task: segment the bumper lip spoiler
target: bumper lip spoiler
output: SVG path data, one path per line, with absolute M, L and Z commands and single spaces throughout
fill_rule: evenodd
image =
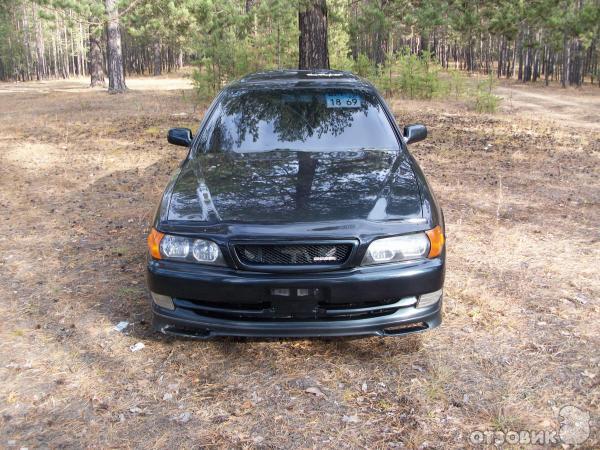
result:
M 441 324 L 442 314 L 442 301 L 426 308 L 410 308 L 410 310 L 400 310 L 393 314 L 384 316 L 364 319 L 346 320 L 288 321 L 242 321 L 219 319 L 203 316 L 197 316 L 193 319 L 170 315 L 167 311 L 153 305 L 153 326 L 155 330 L 167 335 L 195 339 L 209 339 L 221 336 L 256 337 L 263 338 L 298 338 L 321 337 L 360 336 L 392 336 L 420 332 L 435 328 Z
M 409 296 L 401 299 L 393 303 L 369 307 L 355 308 L 347 309 L 331 307 L 319 307 L 320 310 L 325 316 L 332 317 L 346 316 L 352 314 L 356 314 L 394 310 L 407 307 L 415 306 L 417 303 L 417 296 Z M 247 316 L 252 316 L 259 318 L 263 316 L 267 317 L 272 313 L 272 309 L 238 309 L 222 308 L 214 306 L 198 305 L 191 301 L 180 299 L 174 299 L 176 306 L 197 311 L 197 313 L 202 315 L 202 312 L 210 312 L 232 314 L 243 314 Z

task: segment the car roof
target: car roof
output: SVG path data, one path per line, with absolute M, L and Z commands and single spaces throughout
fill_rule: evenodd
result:
M 249 89 L 266 89 L 281 88 L 285 89 L 300 88 L 345 88 L 362 89 L 372 91 L 376 89 L 368 82 L 350 72 L 346 71 L 318 69 L 310 70 L 289 69 L 287 70 L 276 70 L 251 73 L 232 83 L 225 88 L 228 90 L 235 91 Z

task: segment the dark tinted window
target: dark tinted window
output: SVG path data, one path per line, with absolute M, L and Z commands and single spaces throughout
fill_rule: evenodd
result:
M 398 150 L 399 146 L 392 128 L 377 98 L 371 94 L 357 90 L 339 90 L 293 89 L 289 90 L 255 90 L 230 92 L 221 100 L 200 137 L 197 151 L 206 153 L 233 152 L 239 153 L 278 150 L 309 151 L 342 151 L 362 149 L 375 149 Z

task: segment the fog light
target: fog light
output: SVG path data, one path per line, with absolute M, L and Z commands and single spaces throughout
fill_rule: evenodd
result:
M 434 292 L 421 295 L 419 298 L 417 306 L 418 308 L 431 306 L 439 301 L 442 297 L 443 293 L 443 289 Z
M 154 303 L 161 307 L 165 309 L 172 310 L 176 309 L 175 308 L 172 298 L 169 296 L 158 294 L 151 292 L 152 300 L 153 298 Z

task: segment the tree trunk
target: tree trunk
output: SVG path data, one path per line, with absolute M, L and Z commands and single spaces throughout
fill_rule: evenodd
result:
M 428 31 L 424 31 L 420 33 L 420 35 L 419 39 L 421 46 L 419 54 L 420 53 L 421 55 L 424 51 L 428 51 L 430 46 L 429 33 Z
M 61 19 L 62 31 L 62 36 L 61 38 L 64 45 L 63 50 L 63 61 L 64 73 L 63 78 L 71 78 L 71 64 L 69 56 L 69 42 L 67 29 L 67 25 L 65 21 Z
M 277 43 L 276 47 L 277 51 L 277 68 L 281 70 L 281 32 L 279 20 L 277 20 L 277 37 L 276 41 Z
M 157 39 L 154 44 L 154 61 L 153 76 L 157 76 L 161 75 L 161 44 L 160 39 Z
M 22 29 L 24 54 L 25 60 L 24 75 L 24 79 L 30 80 L 32 72 L 31 70 L 32 60 L 32 56 L 30 40 L 30 31 L 29 22 L 25 5 L 24 3 L 22 6 Z
M 246 0 L 245 3 L 245 10 L 246 14 L 249 14 L 253 8 L 254 7 L 259 3 L 259 0 Z
M 109 81 L 108 93 L 120 93 L 126 91 L 127 87 L 125 83 L 123 64 L 119 18 L 117 6 L 117 0 L 105 0 L 105 7 L 108 18 L 106 29 L 107 39 L 107 69 Z
M 43 34 L 42 24 L 38 17 L 37 9 L 36 4 L 32 2 L 32 14 L 35 32 L 36 48 L 37 59 L 36 66 L 36 76 L 38 81 L 41 79 L 46 78 L 46 67 L 45 50 Z
M 328 41 L 327 40 L 327 11 L 326 0 L 312 0 L 311 5 L 305 10 L 299 12 L 299 69 L 329 69 Z
M 84 34 L 84 30 L 83 26 L 80 22 L 79 25 L 79 38 L 78 45 L 79 49 L 78 54 L 78 59 L 81 70 L 81 76 L 85 75 L 85 53 Z
M 515 42 L 512 49 L 512 58 L 511 65 L 509 73 L 511 79 L 514 75 L 516 62 L 517 46 L 517 42 L 515 40 Z M 508 78 L 509 78 L 508 74 L 507 77 Z
M 500 37 L 500 46 L 498 55 L 497 74 L 497 78 L 500 78 L 502 75 L 503 64 L 504 58 L 504 54 L 506 46 L 506 42 L 504 37 Z
M 82 76 L 83 74 L 82 70 L 82 66 L 80 58 L 80 52 L 79 45 L 77 41 L 77 38 L 74 27 L 70 33 L 72 53 L 73 67 L 73 74 L 77 76 Z M 72 11 L 70 11 L 70 20 L 72 20 Z
M 566 88 L 567 81 L 569 77 L 569 67 L 570 63 L 569 58 L 569 49 L 567 33 L 564 33 L 563 42 L 562 68 L 561 85 L 564 88 Z
M 90 83 L 90 87 L 105 86 L 105 82 L 103 68 L 103 59 L 102 52 L 96 28 L 94 25 L 89 25 L 89 63 Z M 91 22 L 95 21 L 93 17 L 90 21 Z
M 521 42 L 519 49 L 519 59 L 518 76 L 518 80 L 521 81 L 523 80 L 523 49 L 522 44 Z
M 358 2 L 351 2 L 349 6 L 350 8 L 350 17 L 351 29 L 353 30 L 350 35 L 350 48 L 352 60 L 355 61 L 357 60 L 359 52 L 359 37 L 357 33 L 353 28 L 356 26 L 358 15 Z
M 52 35 L 52 46 L 53 64 L 53 68 L 54 78 L 58 78 L 58 68 L 59 62 L 58 64 L 57 48 L 56 37 L 54 33 Z
M 550 58 L 550 50 L 546 48 L 544 50 L 545 63 L 544 64 L 544 73 L 545 85 L 548 86 L 549 84 L 549 75 L 551 63 Z
M 377 66 L 385 64 L 388 43 L 387 40 L 387 34 L 383 30 L 379 30 L 375 32 L 375 36 L 373 40 L 373 60 Z
M 54 16 L 55 18 L 55 33 L 56 37 L 55 37 L 57 49 L 57 65 L 59 74 L 62 78 L 66 78 L 67 76 L 66 70 L 64 64 L 64 58 L 63 56 L 64 50 L 62 46 L 61 34 L 60 30 L 61 24 L 58 14 L 55 10 Z

